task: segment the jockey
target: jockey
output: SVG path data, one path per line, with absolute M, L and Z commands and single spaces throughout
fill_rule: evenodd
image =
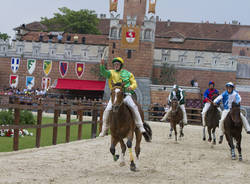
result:
M 186 126 L 187 124 L 187 117 L 185 107 L 185 100 L 183 88 L 182 90 L 178 85 L 174 85 L 173 88 L 173 89 L 169 95 L 168 99 L 168 103 L 171 103 L 172 99 L 177 98 L 177 99 L 179 102 L 180 107 L 183 113 L 183 122 Z M 160 121 L 166 121 L 167 118 L 172 109 L 170 106 L 170 109 L 166 112 L 164 116 Z
M 103 76 L 108 79 L 108 81 L 110 89 L 112 89 L 112 83 L 125 83 L 125 90 L 126 96 L 124 99 L 124 103 L 130 108 L 133 113 L 133 114 L 135 121 L 136 126 L 140 131 L 143 135 L 146 141 L 150 141 L 150 137 L 149 136 L 144 128 L 142 120 L 137 106 L 134 102 L 131 96 L 135 93 L 134 91 L 137 87 L 137 83 L 135 79 L 133 74 L 128 71 L 124 69 L 122 69 L 124 62 L 124 61 L 121 57 L 117 57 L 112 60 L 114 70 L 106 70 L 104 64 L 104 60 L 101 60 L 100 71 Z M 109 128 L 108 121 L 107 123 L 109 113 L 112 109 L 112 103 L 110 99 L 105 110 L 103 114 L 103 120 L 102 131 L 99 136 L 103 138 L 106 134 Z
M 211 101 L 212 103 L 212 98 L 214 94 L 219 95 L 219 91 L 218 90 L 214 88 L 215 84 L 213 81 L 210 81 L 208 85 L 209 85 L 209 87 L 204 93 L 204 98 L 203 103 L 204 101 L 204 105 L 201 115 L 202 113 L 202 123 L 204 128 L 205 126 L 205 117 L 206 113 L 208 110 L 210 106 Z M 217 110 L 218 109 L 220 113 L 221 111 L 219 107 L 218 106 Z
M 220 133 L 221 131 L 220 139 L 219 143 L 222 143 L 224 132 L 224 121 L 227 116 L 227 115 L 230 111 L 230 109 L 232 106 L 232 102 L 234 102 L 238 104 L 241 102 L 241 98 L 239 94 L 235 89 L 234 91 L 234 85 L 232 82 L 228 82 L 226 85 L 226 88 L 227 90 L 217 97 L 213 102 L 218 105 L 221 100 L 222 100 L 224 108 L 224 109 L 222 112 L 221 121 L 220 119 L 219 125 Z M 241 113 L 240 115 L 243 123 L 243 125 L 247 133 L 250 134 L 250 127 L 247 120 L 245 116 Z

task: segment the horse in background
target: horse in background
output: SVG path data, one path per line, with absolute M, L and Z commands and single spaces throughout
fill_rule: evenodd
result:
M 171 104 L 171 111 L 169 112 L 170 128 L 171 126 L 170 131 L 169 138 L 173 137 L 172 136 L 172 133 L 174 129 L 175 135 L 175 141 L 177 141 L 177 134 L 176 125 L 179 124 L 180 128 L 180 134 L 179 138 L 184 137 L 183 129 L 184 125 L 182 121 L 183 119 L 183 113 L 180 107 L 178 100 L 176 98 L 172 99 Z
M 216 94 L 217 95 L 213 95 L 211 103 L 210 102 L 210 106 L 207 112 L 206 113 L 205 118 L 205 122 L 207 127 L 207 131 L 209 136 L 208 141 L 215 145 L 216 144 L 216 140 L 215 131 L 218 126 L 219 128 L 219 121 L 221 118 L 221 114 L 219 110 L 218 111 L 218 106 L 214 105 L 212 102 L 218 95 Z M 206 129 L 204 126 L 203 131 L 203 139 L 204 141 L 206 140 L 206 136 L 205 129 Z M 211 133 L 212 132 L 213 137 L 212 139 Z M 213 142 L 212 140 L 213 138 Z
M 241 136 L 242 128 L 243 124 L 240 115 L 241 111 L 240 108 L 240 104 L 233 102 L 232 105 L 232 107 L 226 118 L 224 122 L 225 135 L 229 146 L 231 150 L 231 154 L 232 160 L 234 160 L 236 159 L 235 148 L 233 140 L 234 138 L 236 142 L 236 148 L 238 149 L 239 157 L 239 161 L 242 161 L 241 147 L 241 143 L 242 135 Z
M 118 142 L 119 142 L 122 150 L 121 161 L 120 166 L 124 166 L 125 162 L 124 158 L 126 150 L 126 146 L 123 140 L 125 138 L 127 138 L 127 143 L 126 143 L 129 151 L 130 159 L 130 170 L 132 171 L 136 171 L 136 166 L 132 152 L 132 144 L 134 136 L 134 132 L 135 133 L 136 139 L 135 151 L 137 160 L 137 163 L 139 161 L 140 149 L 140 145 L 142 137 L 142 135 L 138 128 L 136 127 L 133 116 L 132 112 L 124 102 L 125 95 L 124 90 L 124 84 L 111 84 L 115 86 L 114 87 L 111 91 L 112 111 L 110 112 L 108 122 L 110 123 L 111 139 L 111 144 L 110 151 L 113 156 L 114 161 L 117 161 L 119 159 L 119 155 L 115 155 L 115 148 Z M 144 127 L 147 132 L 150 136 L 152 136 L 152 132 L 150 127 L 148 124 L 144 123 Z M 137 104 L 135 100 L 134 100 L 137 105 L 142 118 L 142 122 L 144 120 L 142 108 Z

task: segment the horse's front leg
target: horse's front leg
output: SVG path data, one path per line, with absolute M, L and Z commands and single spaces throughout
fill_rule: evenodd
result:
M 125 160 L 124 156 L 125 158 L 126 146 L 122 138 L 120 141 L 120 144 L 122 152 L 120 166 L 122 166 L 120 167 L 125 166 Z
M 232 160 L 235 160 L 236 158 L 235 152 L 235 148 L 233 142 L 233 140 L 231 134 L 228 134 L 227 132 L 226 137 L 226 138 L 228 142 L 228 144 L 231 150 L 231 156 Z
M 116 155 L 115 152 L 115 148 L 118 142 L 117 138 L 116 140 L 112 135 L 111 138 L 111 144 L 110 151 L 113 156 L 114 161 L 117 161 L 119 159 L 119 155 Z
M 208 127 L 208 136 L 209 134 L 208 142 L 211 142 L 212 141 L 211 132 L 211 127 Z
M 127 142 L 127 146 L 129 151 L 130 161 L 130 170 L 132 171 L 136 171 L 136 166 L 135 164 L 133 155 L 132 150 L 133 133 L 133 132 L 131 129 L 130 131 L 127 138 L 128 138 Z
M 242 136 L 241 133 L 237 139 L 237 145 L 236 146 L 238 150 L 239 156 L 239 161 L 242 161 L 242 157 L 241 148 L 241 142 Z
M 213 138 L 213 142 L 212 142 L 215 146 L 216 144 L 216 139 L 215 132 L 216 128 L 213 128 L 212 133 Z
M 177 143 L 177 135 L 176 124 L 174 122 L 173 127 L 175 134 L 175 140 Z
M 184 124 L 182 122 L 179 124 L 180 128 L 180 136 L 178 137 L 181 137 L 179 138 L 184 137 L 183 128 L 184 128 Z
M 206 135 L 205 130 L 206 132 L 206 127 L 204 125 L 203 130 L 203 141 L 207 140 L 206 139 Z
M 173 138 L 172 137 L 173 127 L 172 129 L 172 124 L 170 122 L 170 128 L 169 139 Z

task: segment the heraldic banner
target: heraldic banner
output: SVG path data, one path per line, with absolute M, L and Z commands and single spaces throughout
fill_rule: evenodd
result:
M 117 12 L 118 0 L 110 0 L 110 12 L 114 11 Z
M 122 39 L 121 48 L 128 49 L 138 49 L 139 45 L 140 37 L 140 28 L 139 26 L 135 26 L 129 25 L 131 26 L 124 25 L 122 28 Z
M 149 8 L 148 13 L 152 13 L 155 14 L 156 0 L 149 0 Z

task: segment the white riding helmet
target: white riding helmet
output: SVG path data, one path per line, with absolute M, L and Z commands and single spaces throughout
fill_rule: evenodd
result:
M 234 88 L 234 84 L 232 82 L 228 82 L 226 85 L 226 87 L 230 87 Z
M 178 89 L 180 87 L 178 85 L 174 84 L 173 87 L 173 89 Z

